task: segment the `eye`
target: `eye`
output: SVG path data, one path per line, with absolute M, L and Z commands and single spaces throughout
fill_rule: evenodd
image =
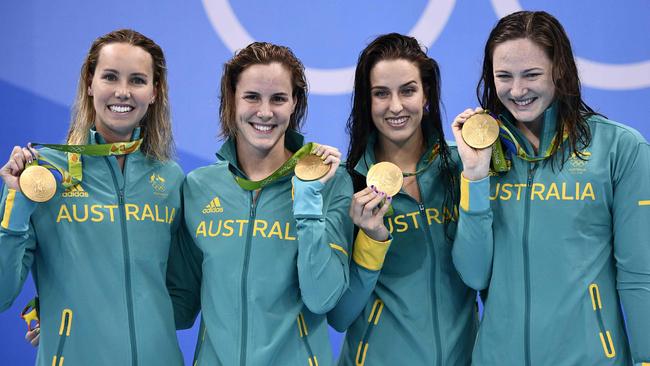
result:
M 106 73 L 102 75 L 102 79 L 109 81 L 115 81 L 119 78 L 113 73 Z
M 497 79 L 501 81 L 505 81 L 510 79 L 511 77 L 511 75 L 507 74 L 496 74 L 495 77 L 495 79 Z
M 259 96 L 256 94 L 245 94 L 242 98 L 245 100 L 252 102 L 257 101 L 259 100 Z
M 378 98 L 386 98 L 389 94 L 388 90 L 378 89 L 373 91 L 372 96 Z
M 417 89 L 413 87 L 409 87 L 409 88 L 402 89 L 401 93 L 405 96 L 411 96 L 416 93 Z
M 147 80 L 145 78 L 139 77 L 133 77 L 131 80 L 132 83 L 138 85 L 145 85 L 147 84 Z
M 289 98 L 284 95 L 275 95 L 271 97 L 271 102 L 275 104 L 283 104 L 287 102 Z
M 536 72 L 532 72 L 534 73 L 529 73 L 525 74 L 525 77 L 529 79 L 535 79 L 542 75 L 542 73 Z

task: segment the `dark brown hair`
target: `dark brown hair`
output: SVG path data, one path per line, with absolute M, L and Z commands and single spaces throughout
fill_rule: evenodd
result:
M 495 86 L 493 68 L 493 54 L 496 47 L 505 42 L 517 39 L 529 39 L 543 50 L 552 63 L 552 76 L 555 87 L 555 100 L 557 104 L 558 114 L 557 132 L 558 136 L 562 136 L 564 130 L 568 130 L 568 139 L 570 147 L 570 152 L 582 157 L 580 150 L 589 145 L 592 136 L 587 123 L 589 117 L 596 114 L 582 99 L 579 78 L 569 39 L 562 26 L 556 18 L 544 11 L 519 11 L 506 16 L 500 20 L 491 32 L 485 46 L 482 74 L 477 87 L 477 96 L 482 107 L 498 114 L 505 112 L 506 108 L 498 99 Z M 559 144 L 553 148 L 553 154 L 558 150 Z M 564 161 L 564 151 L 562 150 L 562 161 Z
M 288 129 L 300 130 L 307 112 L 307 97 L 308 89 L 303 64 L 288 47 L 262 42 L 254 42 L 235 54 L 233 58 L 224 64 L 223 72 L 221 80 L 221 100 L 220 105 L 221 137 L 235 137 L 237 132 L 235 93 L 240 74 L 249 66 L 260 64 L 267 65 L 273 63 L 278 63 L 287 69 L 291 75 L 292 93 L 296 106 L 290 118 Z

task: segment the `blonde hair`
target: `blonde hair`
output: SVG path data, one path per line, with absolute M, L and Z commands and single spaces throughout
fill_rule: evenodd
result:
M 289 48 L 265 42 L 254 42 L 235 54 L 233 58 L 224 64 L 223 73 L 221 80 L 221 99 L 220 103 L 221 137 L 227 137 L 234 138 L 237 133 L 235 96 L 236 86 L 240 75 L 247 67 L 258 64 L 267 65 L 273 63 L 279 63 L 288 70 L 291 76 L 292 96 L 297 104 L 290 118 L 289 129 L 300 130 L 307 112 L 307 95 L 308 89 L 303 65 Z
M 144 117 L 140 122 L 142 143 L 140 150 L 147 156 L 153 159 L 161 161 L 169 160 L 174 156 L 175 150 L 173 139 L 168 92 L 166 61 L 162 49 L 154 41 L 136 31 L 128 29 L 121 29 L 106 34 L 98 38 L 93 42 L 82 66 L 71 121 L 66 140 L 68 144 L 88 144 L 89 129 L 95 124 L 96 112 L 93 105 L 93 97 L 88 95 L 88 88 L 92 81 L 98 61 L 101 49 L 106 45 L 114 43 L 125 43 L 143 49 L 151 55 L 154 75 L 153 80 L 156 93 L 154 103 L 150 105 Z

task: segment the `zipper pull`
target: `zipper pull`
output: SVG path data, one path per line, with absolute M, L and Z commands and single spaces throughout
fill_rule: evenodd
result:
M 123 190 L 121 188 L 118 192 L 118 200 L 120 205 L 123 205 L 125 203 L 124 194 Z

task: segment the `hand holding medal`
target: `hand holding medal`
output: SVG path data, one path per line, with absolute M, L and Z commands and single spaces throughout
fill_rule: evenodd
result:
M 467 109 L 457 116 L 452 124 L 452 129 L 463 165 L 463 176 L 470 180 L 478 180 L 482 179 L 488 175 L 493 146 L 499 136 L 499 126 L 496 120 L 480 107 L 473 109 Z
M 46 168 L 38 165 L 38 152 L 29 145 L 26 147 L 14 147 L 9 160 L 0 171 L 0 175 L 7 187 L 21 192 L 29 199 L 35 202 L 43 202 L 47 201 L 53 197 L 56 191 L 56 180 L 53 174 Z
M 296 177 L 304 181 L 312 181 L 320 179 L 323 184 L 330 179 L 335 173 L 340 163 L 341 153 L 337 148 L 326 145 L 314 144 L 312 151 L 298 160 L 294 169 Z

